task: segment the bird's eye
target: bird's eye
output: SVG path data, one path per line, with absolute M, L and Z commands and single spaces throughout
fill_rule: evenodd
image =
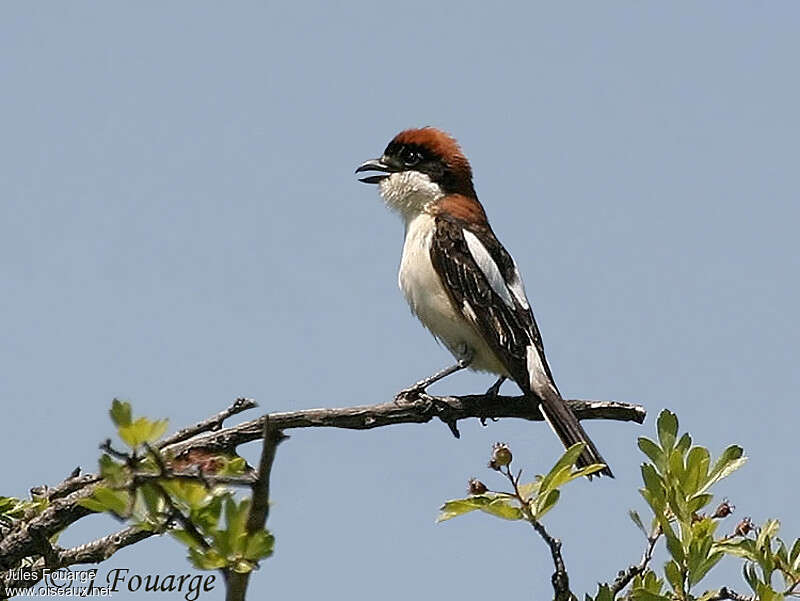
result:
M 410 167 L 414 166 L 420 162 L 422 158 L 422 154 L 415 150 L 407 148 L 402 153 L 401 157 L 406 167 Z

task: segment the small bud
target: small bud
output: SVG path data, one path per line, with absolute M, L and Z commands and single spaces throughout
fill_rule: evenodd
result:
M 512 462 L 513 457 L 510 448 L 504 443 L 498 443 L 493 444 L 492 453 L 492 458 L 489 466 L 495 469 L 499 469 L 500 467 L 507 466 Z
M 735 506 L 730 504 L 728 500 L 724 499 L 714 512 L 711 517 L 717 519 L 725 518 L 731 514 L 735 510 Z
M 746 537 L 753 529 L 753 525 L 750 517 L 745 517 L 736 527 L 734 532 L 734 536 L 739 536 Z
M 484 483 L 474 478 L 469 479 L 468 493 L 471 495 L 481 495 L 487 492 L 487 488 Z

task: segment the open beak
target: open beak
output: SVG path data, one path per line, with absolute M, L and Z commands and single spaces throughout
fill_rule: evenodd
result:
M 369 184 L 376 184 L 389 177 L 392 173 L 398 170 L 381 159 L 371 159 L 360 165 L 355 171 L 355 173 L 374 171 L 382 172 L 380 174 L 368 176 L 359 179 L 359 181 Z

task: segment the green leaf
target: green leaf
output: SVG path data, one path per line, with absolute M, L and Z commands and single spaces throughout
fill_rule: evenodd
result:
M 245 526 L 250 509 L 251 499 L 247 498 L 243 499 L 237 504 L 233 498 L 228 498 L 225 502 L 225 512 L 227 529 L 232 541 L 236 539 L 237 544 L 240 535 L 245 533 Z M 235 544 L 232 548 L 237 548 Z
M 773 519 L 769 519 L 761 528 L 758 535 L 756 543 L 756 547 L 762 547 L 767 545 L 768 540 L 774 538 L 780 527 L 780 521 Z
M 138 488 L 138 490 L 141 494 L 142 500 L 148 513 L 153 516 L 156 516 L 163 513 L 166 509 L 166 505 L 159 491 L 151 483 L 145 483 Z
M 758 561 L 758 555 L 754 540 L 747 538 L 734 541 L 732 540 L 721 541 L 714 544 L 714 549 L 718 550 L 730 555 L 743 558 L 753 562 Z
M 689 433 L 684 433 L 681 437 L 676 446 L 676 448 L 683 456 L 691 445 L 692 439 Z
M 747 457 L 743 456 L 743 448 L 737 445 L 732 445 L 726 449 L 717 461 L 708 476 L 705 483 L 701 486 L 698 492 L 705 492 L 710 486 L 731 474 L 734 471 L 740 468 L 747 461 Z
M 90 510 L 94 512 L 101 513 L 107 511 L 107 507 L 102 503 L 95 499 L 91 497 L 81 498 L 82 499 L 77 500 L 77 504 Z
M 754 592 L 757 592 L 759 581 L 754 564 L 750 563 L 745 563 L 743 566 L 743 576 L 745 580 Z
M 667 548 L 670 554 L 678 564 L 682 564 L 686 558 L 684 550 L 680 540 L 675 536 L 674 532 L 667 534 L 665 530 L 665 535 Z
M 191 511 L 190 516 L 192 520 L 202 532 L 212 533 L 218 529 L 223 501 L 227 498 L 228 494 L 217 494 L 208 498 Z
M 476 495 L 465 498 L 448 501 L 440 508 L 440 514 L 436 521 L 439 523 L 476 510 L 484 510 L 488 513 L 507 519 L 521 519 L 521 514 L 519 509 L 508 504 L 512 497 L 506 494 L 487 493 L 482 495 Z M 510 511 L 508 508 L 513 509 L 517 511 Z M 492 509 L 488 509 L 491 504 Z
M 245 459 L 237 456 L 230 459 L 225 463 L 224 467 L 220 470 L 220 474 L 223 475 L 237 476 L 246 474 L 247 464 Z
M 631 591 L 631 599 L 634 601 L 670 601 L 670 598 L 650 591 L 644 588 L 636 588 Z
M 667 452 L 671 451 L 674 447 L 677 435 L 678 425 L 678 420 L 675 414 L 665 409 L 660 414 L 657 420 L 657 428 L 658 436 L 662 449 Z
M 163 435 L 167 428 L 168 420 L 159 420 L 153 421 L 143 417 L 139 417 L 128 424 L 119 427 L 118 432 L 121 439 L 130 447 L 134 449 L 146 442 L 153 443 Z
M 682 454 L 676 449 L 669 454 L 668 465 L 668 476 L 670 481 L 678 484 L 682 484 L 685 476 L 684 460 Z
M 783 601 L 784 597 L 780 594 L 773 590 L 768 584 L 761 582 L 757 583 L 757 591 L 756 591 L 759 601 Z
M 540 488 L 540 494 L 546 494 L 551 490 L 557 488 L 568 481 L 574 465 L 587 444 L 578 442 L 565 451 L 553 467 L 542 480 Z
M 659 579 L 653 571 L 649 569 L 646 569 L 643 575 L 641 575 L 635 579 L 641 586 L 649 591 L 657 594 L 661 594 L 664 582 Z
M 97 500 L 108 511 L 112 511 L 121 517 L 127 517 L 130 502 L 130 497 L 126 490 L 116 490 L 102 486 L 97 486 L 93 492 L 93 498 Z
M 467 513 L 480 509 L 482 503 L 477 502 L 477 499 L 482 498 L 482 496 L 471 497 L 471 498 L 451 500 L 444 503 L 440 509 L 440 513 L 436 521 L 438 523 L 442 522 Z
M 480 508 L 482 511 L 503 519 L 510 520 L 519 520 L 524 517 L 520 508 L 513 506 L 509 500 L 502 497 L 498 497 L 488 504 Z
M 555 506 L 559 499 L 560 495 L 560 491 L 557 489 L 553 489 L 548 492 L 546 496 L 542 497 L 541 494 L 537 499 L 534 514 L 537 519 L 541 519 L 547 512 Z
M 588 466 L 578 469 L 570 474 L 568 482 L 585 476 L 589 476 L 601 471 L 607 467 L 606 464 L 600 463 L 595 463 Z
M 688 503 L 688 508 L 691 513 L 696 513 L 706 506 L 713 499 L 713 495 L 708 493 L 704 494 L 699 494 L 691 497 Z
M 604 585 L 599 585 L 598 592 L 597 596 L 595 597 L 594 601 L 613 601 L 613 596 L 610 590 L 610 587 L 606 584 L 602 584 Z
M 665 455 L 659 446 L 652 440 L 646 437 L 638 437 L 638 447 L 653 463 L 660 473 L 665 473 L 666 464 Z
M 117 427 L 126 426 L 130 424 L 132 419 L 131 406 L 130 402 L 121 401 L 115 398 L 112 402 L 112 406 L 110 410 L 110 414 L 112 421 Z
M 800 537 L 794 543 L 790 552 L 789 557 L 789 562 L 790 560 L 792 570 L 796 571 L 800 570 Z
M 128 480 L 128 472 L 125 465 L 116 461 L 106 453 L 103 453 L 99 460 L 100 473 L 104 480 L 114 486 L 119 486 L 125 484 Z
M 686 466 L 686 475 L 684 483 L 684 487 L 687 493 L 691 495 L 695 493 L 707 480 L 710 461 L 710 456 L 709 452 L 706 448 L 697 446 L 691 449 L 687 455 Z
M 653 499 L 658 502 L 661 507 L 663 503 L 666 499 L 666 493 L 661 479 L 654 467 L 650 464 L 642 464 L 641 467 L 642 478 L 645 485 L 645 489 L 649 492 Z
M 721 560 L 724 555 L 722 552 L 716 552 L 706 557 L 704 561 L 700 563 L 693 573 L 690 573 L 689 582 L 690 586 L 693 586 L 700 582 L 715 565 Z
M 665 575 L 670 585 L 675 592 L 681 591 L 683 587 L 679 564 L 675 560 L 670 560 L 665 564 L 664 569 Z
M 274 536 L 266 531 L 259 531 L 248 536 L 244 553 L 244 557 L 249 560 L 254 561 L 268 557 L 273 553 L 274 543 Z
M 673 513 L 682 524 L 689 526 L 691 519 L 691 515 L 689 512 L 687 504 L 684 498 L 677 489 L 677 488 L 670 488 L 668 494 L 668 504 Z

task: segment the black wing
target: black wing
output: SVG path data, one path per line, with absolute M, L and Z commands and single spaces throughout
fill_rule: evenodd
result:
M 454 305 L 479 331 L 521 387 L 529 390 L 528 349 L 533 343 L 549 382 L 556 387 L 545 357 L 541 336 L 526 296 L 518 270 L 511 256 L 503 247 L 488 227 L 471 227 L 464 222 L 443 216 L 438 216 L 431 244 L 431 259 L 435 269 L 445 283 Z M 471 313 L 463 309 L 465 301 L 472 309 Z

